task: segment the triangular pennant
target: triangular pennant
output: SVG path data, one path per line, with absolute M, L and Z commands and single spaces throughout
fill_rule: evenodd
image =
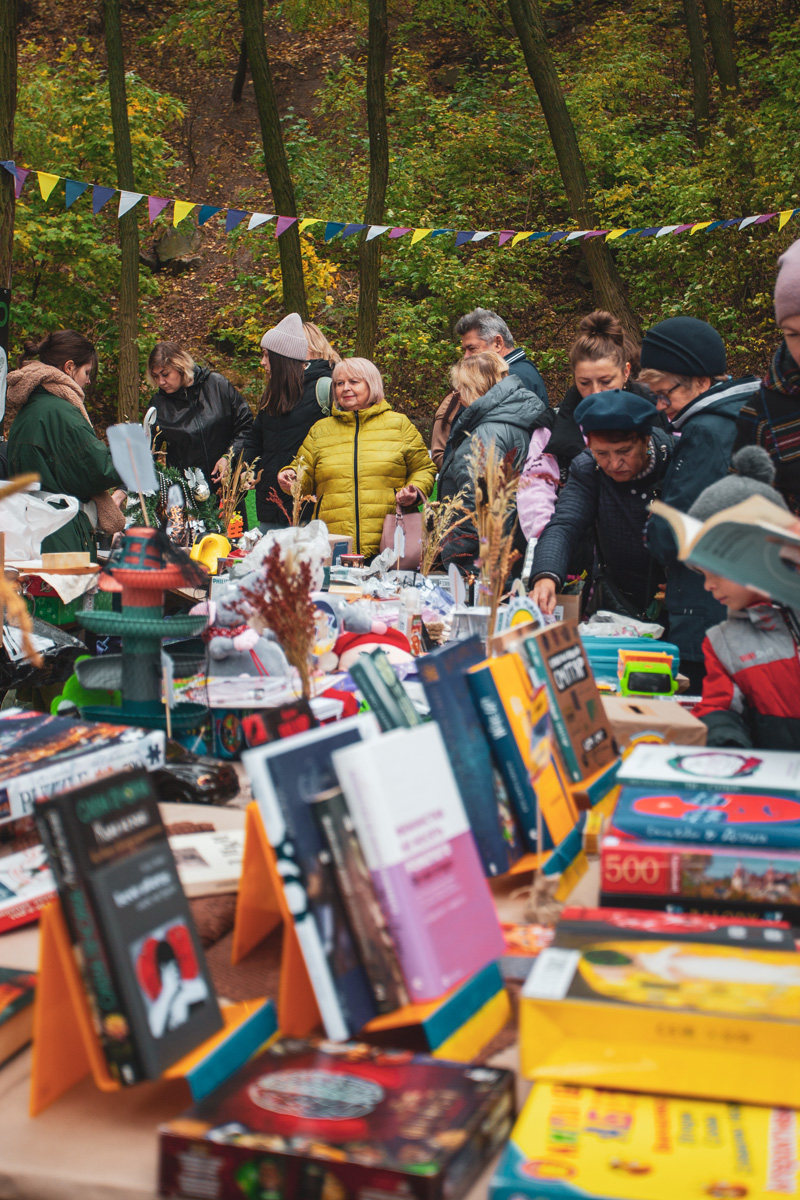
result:
M 299 232 L 303 232 L 310 227 L 317 224 L 322 223 L 322 219 L 308 218 L 304 218 L 300 223 L 299 228 Z
M 42 197 L 46 202 L 59 181 L 60 176 L 46 172 L 38 171 L 37 176 Z
M 677 235 L 692 229 L 694 222 L 679 225 L 674 229 L 674 233 Z
M 438 229 L 433 229 L 431 232 L 431 236 L 438 236 L 444 234 L 454 233 L 456 231 L 451 228 L 440 228 Z
M 755 224 L 761 224 L 765 223 L 770 220 L 778 214 L 775 211 L 770 213 L 762 214 L 756 218 Z
M 121 218 L 130 211 L 144 198 L 145 194 L 121 189 L 118 212 L 118 217 Z
M 16 179 L 16 166 L 14 160 L 0 160 L 0 166 L 1 166 Z
M 746 217 L 741 220 L 739 226 L 740 231 L 755 223 L 757 219 L 757 214 L 752 216 Z
M 584 239 L 587 239 L 597 237 L 605 237 L 611 230 L 591 230 L 584 233 Z
M 693 225 L 690 232 L 690 237 L 700 230 L 707 229 L 711 225 L 712 221 L 706 221 L 704 222 L 699 222 Z
M 660 237 L 671 234 L 680 227 L 677 225 L 670 225 L 668 226 L 660 227 L 657 233 L 656 232 L 656 237 Z
M 400 238 L 412 231 L 412 227 L 395 227 L 390 230 L 389 235 L 390 238 Z
M 571 241 L 584 236 L 588 231 L 579 230 L 570 232 L 567 236 L 567 241 Z
M 474 236 L 476 231 L 461 231 L 456 233 L 455 242 L 456 248 L 471 242 Z
M 148 199 L 148 210 L 150 223 L 153 223 L 169 203 L 169 199 L 159 197 L 150 195 Z
M 529 238 L 531 231 L 525 232 L 518 232 L 514 235 L 512 243 L 512 248 L 516 246 L 520 242 Z
M 615 240 L 620 237 L 628 231 L 624 228 L 618 228 L 610 231 L 606 234 L 605 241 L 608 242 L 612 240 Z
M 198 214 L 198 225 L 202 226 L 204 224 L 212 217 L 222 211 L 220 207 L 216 207 L 211 205 L 202 205 Z
M 328 221 L 325 226 L 324 237 L 325 242 L 328 242 L 345 228 L 345 223 L 337 223 L 339 222 Z
M 16 175 L 15 196 L 18 200 L 20 198 L 25 182 L 30 172 L 28 169 L 16 167 L 15 171 Z
M 477 231 L 474 235 L 473 242 L 478 242 L 483 240 L 491 236 L 495 232 L 492 230 L 487 231 Z
M 554 231 L 548 238 L 548 243 L 553 244 L 563 239 L 568 237 L 568 231 Z
M 545 238 L 549 237 L 549 233 L 547 231 L 539 232 L 538 231 L 530 234 L 527 241 L 536 241 Z
M 659 232 L 659 227 L 655 226 L 641 229 L 638 235 L 640 238 L 644 237 L 653 236 L 657 236 Z
M 387 226 L 371 225 L 366 237 L 366 241 L 370 241 L 388 231 L 391 227 Z
M 348 223 L 342 231 L 341 238 L 343 239 L 364 230 L 367 226 L 365 224 L 355 223 Z
M 515 231 L 511 230 L 504 230 L 499 233 L 498 242 L 498 246 L 502 246 L 515 235 Z
M 88 183 L 66 179 L 65 184 L 65 207 L 69 208 L 89 187 Z
M 742 218 L 735 218 L 731 219 L 728 219 L 721 222 L 721 228 L 727 229 L 738 225 L 741 219 Z
M 228 209 L 226 217 L 225 231 L 228 235 L 243 221 L 248 214 L 246 210 L 242 210 Z
M 641 231 L 643 227 L 631 227 L 626 229 L 622 235 L 623 238 L 638 235 Z
M 195 203 L 185 201 L 177 200 L 174 203 L 173 218 L 173 226 L 176 226 L 190 214 L 195 207 Z
M 411 246 L 417 243 L 433 233 L 433 230 L 428 228 L 419 228 L 414 231 L 411 240 Z
M 720 219 L 711 222 L 708 226 L 708 232 L 712 232 L 719 228 L 725 227 L 726 223 L 725 221 Z
M 779 230 L 781 230 L 792 217 L 797 210 L 791 209 L 779 211 Z M 2 165 L 6 165 L 4 162 Z
M 277 216 L 277 219 L 275 229 L 275 238 L 279 237 L 298 220 L 296 217 Z
M 116 194 L 116 189 L 106 187 L 102 187 L 98 185 L 93 185 L 92 192 L 92 206 L 94 215 L 98 214 L 106 203 Z
M 255 229 L 273 220 L 274 218 L 274 214 L 261 213 L 253 213 L 248 224 L 248 231 Z

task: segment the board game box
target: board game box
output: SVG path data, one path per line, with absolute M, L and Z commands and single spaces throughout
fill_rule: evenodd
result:
M 283 1040 L 256 1057 L 201 1103 L 160 1127 L 160 1195 L 185 1200 L 364 1200 L 457 1200 L 465 1194 L 476 1177 L 509 1134 L 514 1112 L 513 1072 L 446 1062 L 421 1055 L 360 1044 Z

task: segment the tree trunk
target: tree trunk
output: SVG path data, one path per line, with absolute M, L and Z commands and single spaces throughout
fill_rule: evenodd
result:
M 5 0 L 0 6 L 0 159 L 13 161 L 14 153 L 13 140 L 17 90 L 17 0 Z M 0 287 L 9 287 L 11 282 L 15 201 L 15 181 L 7 171 L 0 169 Z
M 572 215 L 581 229 L 596 228 L 596 215 L 590 198 L 588 181 L 574 126 L 571 120 L 553 59 L 548 48 L 538 0 L 508 0 L 511 17 L 522 48 L 527 68 L 539 98 L 556 155 L 562 180 Z M 640 332 L 639 324 L 629 304 L 608 246 L 602 238 L 590 238 L 582 241 L 596 303 L 602 308 L 614 313 L 625 327 L 638 336 Z
M 705 144 L 709 117 L 709 95 L 702 24 L 697 0 L 683 0 L 690 54 L 690 58 L 693 81 L 693 104 L 697 143 L 701 147 Z
M 370 160 L 369 181 L 364 220 L 368 225 L 383 223 L 389 171 L 388 136 L 386 113 L 385 78 L 388 41 L 388 25 L 386 0 L 369 0 L 368 51 L 366 89 Z M 377 335 L 381 250 L 381 238 L 370 240 L 363 239 L 359 251 L 359 296 L 356 341 L 356 355 L 371 358 L 374 351 Z
M 139 421 L 138 293 L 139 289 L 139 237 L 136 211 L 132 210 L 119 220 L 121 268 L 118 320 L 120 345 L 119 370 L 118 418 L 120 422 Z M 128 114 L 120 7 L 120 0 L 104 0 L 105 31 L 110 101 L 114 138 L 114 147 L 119 189 L 135 191 L 135 184 Z
M 266 169 L 277 214 L 284 216 L 297 216 L 294 191 L 283 139 L 276 97 L 272 81 L 263 28 L 263 0 L 237 0 L 253 83 L 261 130 Z M 279 247 L 283 290 L 284 306 L 287 312 L 298 312 L 304 321 L 308 316 L 298 224 L 294 223 L 279 237 Z
M 248 65 L 246 40 L 243 35 L 240 44 L 240 51 L 238 64 L 232 87 L 232 101 L 237 104 L 241 102 L 247 73 L 247 63 Z
M 738 91 L 739 87 L 738 69 L 734 52 L 730 16 L 725 0 L 704 0 L 707 20 L 708 30 L 717 72 L 724 93 L 727 89 Z

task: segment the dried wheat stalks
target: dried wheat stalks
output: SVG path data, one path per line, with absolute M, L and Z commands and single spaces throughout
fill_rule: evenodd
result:
M 482 591 L 490 598 L 489 637 L 494 633 L 499 603 L 512 566 L 520 554 L 512 548 L 517 523 L 516 512 L 516 498 L 521 473 L 515 466 L 516 453 L 512 450 L 502 457 L 498 452 L 494 440 L 485 446 L 479 439 L 473 439 L 467 461 L 474 494 L 472 517 L 477 531 L 479 544 L 478 559 Z
M 430 574 L 439 555 L 443 544 L 447 537 L 454 529 L 470 520 L 471 514 L 464 503 L 463 490 L 446 500 L 424 501 L 422 520 L 420 573 L 424 576 Z
M 243 455 L 241 451 L 234 466 L 233 459 L 233 451 L 231 449 L 223 456 L 228 463 L 228 470 L 220 485 L 220 520 L 226 530 L 243 497 L 257 484 L 261 476 L 261 471 L 256 476 L 254 468 L 258 458 L 249 464 L 243 461 Z
M 290 516 L 282 498 L 274 488 L 267 494 L 267 499 L 278 506 L 286 518 L 289 525 L 296 528 L 302 523 L 303 510 L 307 504 L 316 504 L 316 496 L 303 493 L 305 478 L 308 472 L 302 456 L 298 461 L 295 477 L 288 493 L 292 496 L 292 512 Z

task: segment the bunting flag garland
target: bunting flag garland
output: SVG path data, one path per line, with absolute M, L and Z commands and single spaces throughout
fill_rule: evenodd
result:
M 0 160 L 0 166 L 15 179 L 15 197 L 19 199 L 28 176 L 35 173 L 43 200 L 48 201 L 60 182 L 64 182 L 64 208 L 69 209 L 90 188 L 93 215 L 97 215 L 113 196 L 118 196 L 118 218 L 122 217 L 146 198 L 151 225 L 169 205 L 173 204 L 172 225 L 177 226 L 197 209 L 197 224 L 201 226 L 219 214 L 225 213 L 225 233 L 230 234 L 247 219 L 247 231 L 253 231 L 273 222 L 274 237 L 278 238 L 297 222 L 300 233 L 323 225 L 322 236 L 325 243 L 337 238 L 343 239 L 364 232 L 366 242 L 385 235 L 398 241 L 411 233 L 408 244 L 413 247 L 431 236 L 454 235 L 455 248 L 481 243 L 496 236 L 498 248 L 510 244 L 512 249 L 522 243 L 541 242 L 551 245 L 601 237 L 606 242 L 620 242 L 626 239 L 660 238 L 687 233 L 691 236 L 736 228 L 738 232 L 767 223 L 776 218 L 778 231 L 800 213 L 800 207 L 734 218 L 705 220 L 666 225 L 619 227 L 591 230 L 458 230 L 452 227 L 444 228 L 380 225 L 357 222 L 341 222 L 325 218 L 288 216 L 230 208 L 112 188 L 60 176 L 51 172 L 21 168 L 12 160 Z

